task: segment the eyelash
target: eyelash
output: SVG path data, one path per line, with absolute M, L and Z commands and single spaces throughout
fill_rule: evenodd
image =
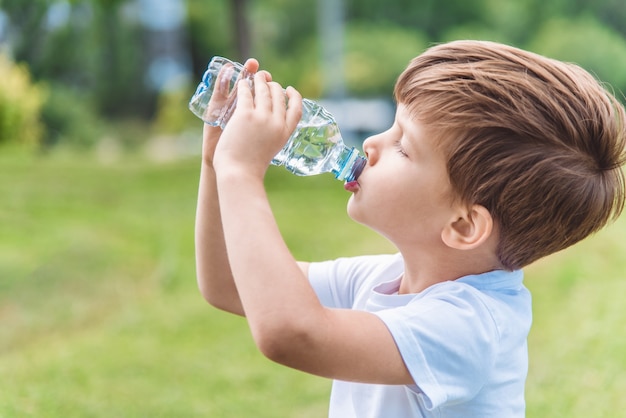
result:
M 408 155 L 404 150 L 402 147 L 401 142 L 402 141 L 398 140 L 394 142 L 394 145 L 398 152 L 404 157 L 408 157 Z

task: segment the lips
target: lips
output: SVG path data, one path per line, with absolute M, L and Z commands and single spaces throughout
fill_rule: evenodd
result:
M 354 193 L 360 189 L 360 187 L 359 183 L 355 180 L 353 181 L 347 182 L 344 184 L 344 188 L 346 191 Z

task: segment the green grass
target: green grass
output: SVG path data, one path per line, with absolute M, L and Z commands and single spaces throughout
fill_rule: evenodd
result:
M 623 329 L 626 322 L 626 307 L 624 300 L 626 289 L 626 219 L 623 215 L 619 221 L 596 235 L 563 252 L 541 261 L 527 270 L 527 284 L 533 293 L 534 324 L 529 338 L 530 366 L 527 393 L 529 417 L 607 417 L 626 417 L 626 399 L 623 395 L 626 391 L 626 334 Z
M 204 302 L 196 289 L 193 250 L 193 229 L 199 162 L 195 159 L 160 165 L 130 156 L 113 164 L 101 165 L 91 158 L 41 158 L 0 150 L 0 417 L 320 417 L 326 414 L 330 382 L 270 363 L 255 350 L 244 320 L 212 309 Z M 529 342 L 531 363 L 527 388 L 528 417 L 626 417 L 626 337 L 625 283 L 626 224 L 623 220 L 574 248 L 538 263 L 527 270 L 527 285 L 533 290 L 535 319 Z M 268 178 L 269 195 L 286 240 L 298 258 L 315 260 L 340 256 L 394 250 L 385 240 L 349 220 L 345 212 L 346 193 L 332 177 L 297 178 L 279 168 L 271 168 Z

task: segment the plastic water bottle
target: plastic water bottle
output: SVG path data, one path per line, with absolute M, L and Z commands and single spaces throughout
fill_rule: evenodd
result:
M 339 180 L 350 182 L 356 181 L 367 161 L 354 147 L 350 148 L 345 145 L 334 117 L 320 105 L 308 99 L 303 99 L 303 112 L 302 117 L 295 130 L 279 153 L 273 159 L 271 163 L 278 166 L 282 165 L 288 170 L 297 175 L 306 176 L 330 172 Z M 252 74 L 248 73 L 240 63 L 233 62 L 223 57 L 214 57 L 211 62 L 189 103 L 190 110 L 207 124 L 224 128 L 236 106 L 236 84 L 239 79 L 246 79 L 252 85 Z

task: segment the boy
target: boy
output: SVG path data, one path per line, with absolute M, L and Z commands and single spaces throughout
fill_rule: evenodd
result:
M 256 72 L 254 92 L 240 82 L 237 109 L 222 134 L 218 128 L 205 127 L 196 230 L 198 284 L 205 299 L 217 307 L 247 317 L 255 342 L 266 357 L 287 366 L 334 379 L 329 415 L 333 417 L 524 417 L 524 385 L 527 372 L 526 340 L 531 322 L 531 297 L 523 284 L 521 267 L 579 241 L 620 215 L 626 194 L 621 166 L 625 160 L 626 118 L 623 107 L 582 69 L 504 45 L 487 42 L 461 41 L 435 46 L 413 60 L 399 78 L 395 90 L 397 116 L 391 129 L 367 139 L 362 146 L 369 162 L 354 186 L 347 210 L 351 218 L 374 229 L 394 243 L 399 254 L 361 257 L 316 263 L 296 263 L 281 237 L 263 189 L 263 176 L 271 160 L 295 128 L 301 114 L 301 97 L 291 86 L 284 91 L 266 72 Z M 245 66 L 255 73 L 258 62 L 250 59 Z

